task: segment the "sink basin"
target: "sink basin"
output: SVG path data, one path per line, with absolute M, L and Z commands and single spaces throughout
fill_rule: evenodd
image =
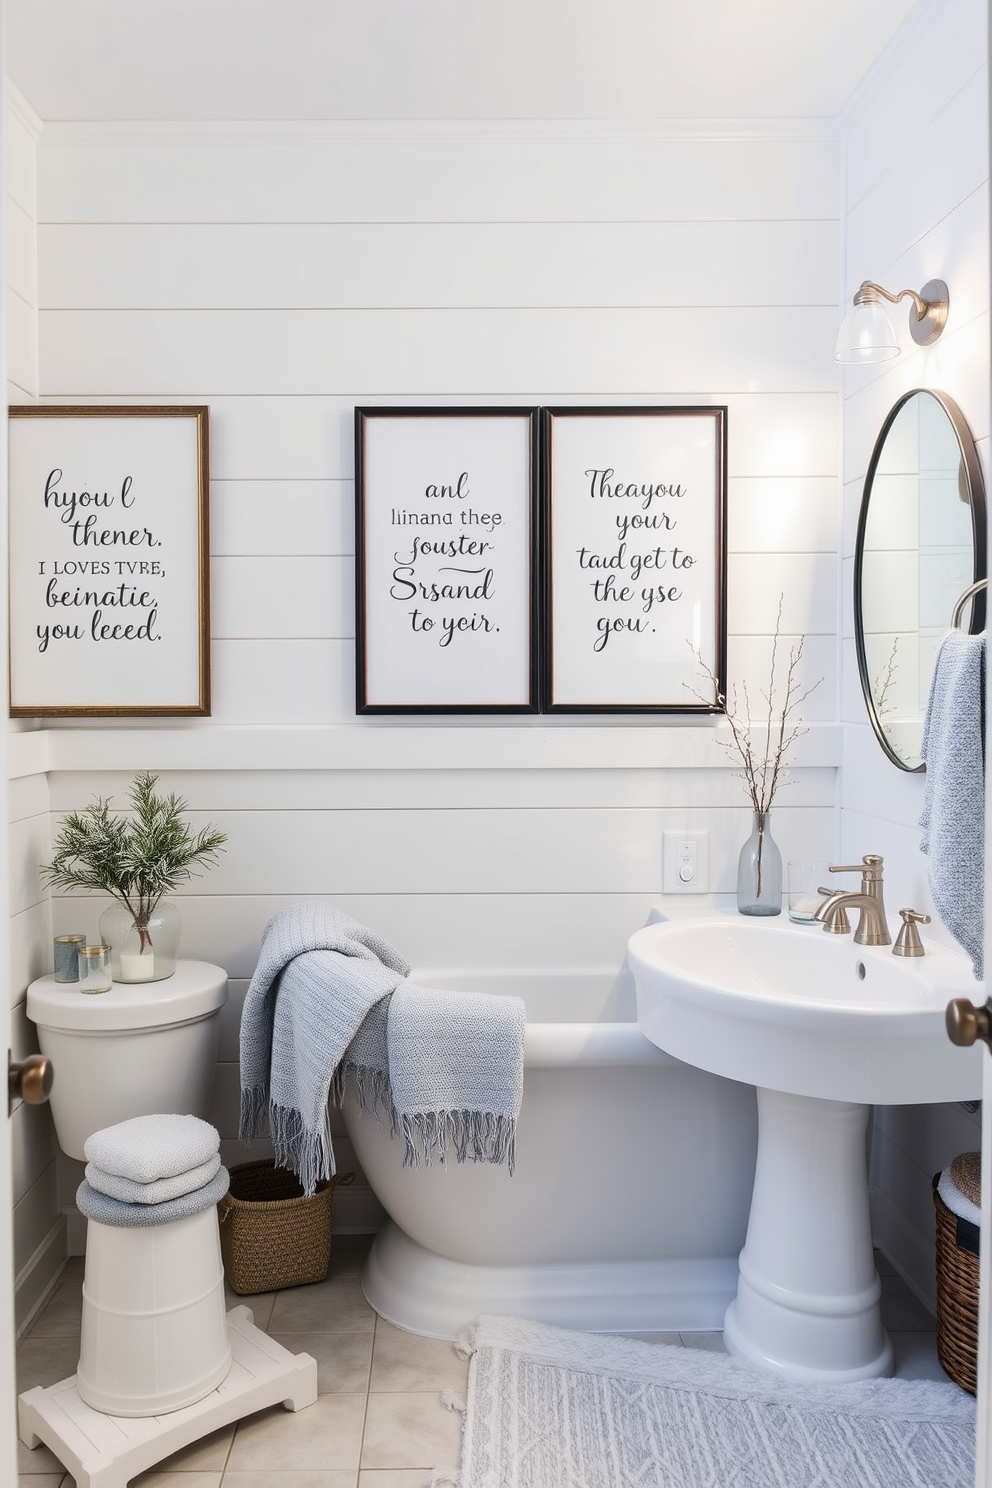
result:
M 982 1073 L 979 1046 L 964 1050 L 949 1043 L 944 1030 L 944 1009 L 953 996 L 974 996 L 977 984 L 964 957 L 931 946 L 923 958 L 896 958 L 889 947 L 860 947 L 848 936 L 827 935 L 819 925 L 799 926 L 727 918 L 662 923 L 637 931 L 628 942 L 628 958 L 637 985 L 638 1020 L 645 1035 L 668 1052 L 700 1068 L 744 1082 L 806 1096 L 878 1104 L 928 1103 L 981 1098 Z
M 846 1383 L 892 1372 L 892 1347 L 881 1326 L 868 1199 L 865 1138 L 870 1105 L 938 1102 L 981 1098 L 982 1070 L 978 1046 L 964 1050 L 948 1042 L 944 1026 L 945 1003 L 959 995 L 975 996 L 976 984 L 965 958 L 931 946 L 923 958 L 895 958 L 890 947 L 862 947 L 812 926 L 724 917 L 649 925 L 629 938 L 628 961 L 636 983 L 639 1025 L 646 1036 L 668 1053 L 712 1073 L 757 1086 L 759 1132 L 757 1160 L 746 1242 L 740 1257 L 738 1290 L 723 1323 L 727 1349 L 790 1379 Z

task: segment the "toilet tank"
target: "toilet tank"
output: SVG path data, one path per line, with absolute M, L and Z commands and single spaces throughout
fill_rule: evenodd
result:
M 77 983 L 57 983 L 51 975 L 33 982 L 27 992 L 27 1015 L 37 1026 L 39 1048 L 53 1063 L 55 1077 L 49 1102 L 60 1147 L 68 1156 L 84 1161 L 84 1142 L 95 1131 L 138 1115 L 161 1113 L 193 1114 L 208 1120 L 211 1113 L 220 1012 L 228 996 L 227 974 L 222 968 L 200 961 L 180 961 L 173 976 L 155 983 L 114 984 L 108 993 L 88 995 L 79 992 Z

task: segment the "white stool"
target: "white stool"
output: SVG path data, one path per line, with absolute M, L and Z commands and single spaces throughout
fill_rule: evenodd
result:
M 165 1223 L 136 1228 L 107 1225 L 89 1218 L 85 1264 L 80 1356 L 75 1385 L 81 1400 L 98 1411 L 125 1417 L 150 1416 L 183 1408 L 211 1393 L 225 1377 L 231 1367 L 217 1212 L 213 1204 L 198 1213 Z

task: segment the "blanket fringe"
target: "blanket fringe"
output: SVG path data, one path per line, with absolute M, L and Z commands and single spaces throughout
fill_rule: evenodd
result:
M 461 1488 L 463 1481 L 461 1471 L 442 1468 L 435 1471 L 430 1478 L 427 1488 Z
M 465 1397 L 459 1395 L 453 1389 L 447 1388 L 440 1393 L 440 1403 L 444 1409 L 464 1415 L 467 1413 L 467 1401 Z
M 316 1132 L 306 1129 L 299 1110 L 270 1103 L 269 1110 L 269 1124 L 276 1165 L 295 1171 L 307 1197 L 314 1195 L 318 1181 L 334 1176 L 336 1169 L 331 1138 L 329 1111 L 326 1105 L 320 1129 Z
M 267 1107 L 267 1090 L 263 1087 L 242 1088 L 240 1101 L 239 1138 L 242 1142 L 248 1144 L 261 1131 L 262 1119 Z
M 383 1115 L 388 1116 L 390 1125 L 390 1136 L 395 1137 L 399 1129 L 399 1118 L 393 1101 L 388 1072 L 379 1069 L 350 1062 L 340 1064 L 332 1079 L 330 1095 L 332 1103 L 339 1108 L 343 1104 L 348 1076 L 352 1077 L 353 1087 L 362 1112 L 369 1112 L 378 1123 Z
M 424 1112 L 403 1116 L 401 1125 L 405 1146 L 403 1167 L 432 1166 L 435 1158 L 445 1167 L 449 1149 L 453 1150 L 457 1161 L 488 1162 L 498 1164 L 506 1163 L 511 1177 L 515 1170 L 515 1117 L 490 1113 L 461 1110 L 456 1111 Z

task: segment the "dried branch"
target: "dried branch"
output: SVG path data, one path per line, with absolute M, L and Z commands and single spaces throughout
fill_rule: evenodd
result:
M 712 685 L 717 702 L 724 708 L 732 740 L 717 740 L 730 757 L 739 761 L 742 768 L 733 773 L 743 781 L 755 812 L 762 817 L 769 811 L 778 789 L 784 785 L 789 754 L 796 741 L 808 731 L 796 716 L 796 711 L 823 681 L 822 677 L 802 691 L 798 675 L 806 636 L 800 636 L 797 645 L 790 647 L 784 685 L 777 682 L 777 673 L 780 667 L 779 647 L 784 596 L 780 594 L 771 651 L 769 686 L 761 695 L 764 704 L 763 751 L 758 755 L 752 737 L 752 707 L 746 681 L 739 685 L 744 704 L 742 712 L 736 686 L 732 687 L 730 700 L 720 692 L 718 680 L 697 650 L 692 648 L 700 669 Z M 694 689 L 689 689 L 703 701 L 708 701 Z

